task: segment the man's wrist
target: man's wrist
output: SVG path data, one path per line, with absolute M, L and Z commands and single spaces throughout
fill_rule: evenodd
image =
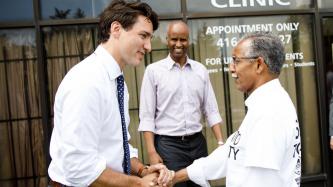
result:
M 224 142 L 221 140 L 219 140 L 218 143 L 219 146 L 224 145 Z
M 150 166 L 144 165 L 143 165 L 138 169 L 137 176 L 142 177 L 146 175 L 148 173 L 144 172 L 144 170 L 148 171 L 149 167 Z

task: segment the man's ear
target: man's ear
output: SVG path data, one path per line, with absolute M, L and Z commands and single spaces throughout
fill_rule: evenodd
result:
M 263 57 L 258 57 L 257 60 L 257 73 L 259 74 L 263 73 L 263 70 L 264 72 L 266 68 L 267 70 L 267 64 L 265 62 Z
M 112 35 L 114 38 L 118 38 L 122 29 L 122 28 L 121 24 L 117 21 L 115 21 L 111 23 L 110 30 L 110 36 Z

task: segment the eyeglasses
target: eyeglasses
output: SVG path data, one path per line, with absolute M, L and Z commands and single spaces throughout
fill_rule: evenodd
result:
M 239 64 L 240 63 L 242 59 L 256 59 L 260 56 L 256 56 L 244 57 L 240 57 L 232 56 L 232 61 L 233 59 L 232 63 L 235 65 Z

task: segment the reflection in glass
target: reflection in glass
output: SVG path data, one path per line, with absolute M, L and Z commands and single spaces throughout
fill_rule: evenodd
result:
M 333 1 L 331 0 L 319 0 L 317 1 L 318 3 L 318 7 L 321 8 L 333 8 Z
M 41 5 L 42 19 L 67 19 L 90 18 L 94 18 L 98 17 L 101 12 L 103 11 L 103 9 L 109 5 L 111 1 L 105 0 L 69 0 L 71 1 L 65 0 L 41 0 Z M 125 0 L 128 2 L 134 2 L 134 0 Z
M 209 70 L 211 79 L 218 101 L 220 110 L 224 119 L 231 118 L 228 120 L 224 120 L 232 124 L 227 124 L 229 128 L 227 132 L 233 132 L 238 128 L 244 117 L 246 110 L 244 105 L 245 95 L 236 89 L 235 84 L 228 72 L 228 66 L 232 59 L 232 49 L 236 44 L 240 37 L 246 33 L 258 30 L 267 30 L 279 35 L 285 45 L 286 51 L 286 62 L 280 76 L 280 81 L 291 97 L 297 109 L 302 130 L 303 174 L 315 174 L 321 172 L 321 161 L 319 135 L 316 85 L 315 72 L 316 65 L 313 46 L 312 20 L 310 16 L 301 15 L 303 16 L 282 16 L 258 17 L 215 19 L 190 20 L 189 24 L 191 28 L 191 39 L 194 48 L 193 53 L 195 60 L 202 62 Z
M 180 2 L 182 1 L 176 0 L 152 0 L 141 0 L 141 2 L 145 2 L 151 6 L 154 11 L 156 11 L 156 13 L 160 15 L 163 14 L 171 14 L 180 13 L 181 11 Z
M 33 19 L 33 1 L 31 0 L 11 0 L 7 1 L 3 1 L 1 2 L 0 11 L 1 12 L 0 17 L 0 22 L 13 21 L 32 21 Z
M 258 11 L 275 10 L 298 9 L 302 9 L 309 8 L 313 6 L 313 0 L 301 0 L 271 1 L 267 0 L 259 1 L 249 0 L 237 1 L 215 0 L 186 0 L 187 4 L 187 8 L 189 13 L 212 13 L 212 12 L 216 13 L 239 12 Z
M 43 19 L 68 19 L 79 18 L 92 17 L 93 13 L 92 9 L 93 1 L 83 0 L 73 0 L 69 1 L 65 0 L 41 0 L 41 14 Z

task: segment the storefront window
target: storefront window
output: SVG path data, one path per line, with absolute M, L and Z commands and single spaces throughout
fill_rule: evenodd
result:
M 8 30 L 0 30 L 0 117 L 0 180 L 0 186 L 47 186 L 47 178 L 46 153 L 44 151 L 44 137 L 41 113 L 41 105 L 37 64 L 37 55 L 35 33 L 33 29 L 12 29 Z
M 0 104 L 0 120 L 8 120 L 11 118 L 18 119 L 30 117 L 36 117 L 41 116 L 40 103 L 39 99 L 32 96 L 39 95 L 37 71 L 35 34 L 33 29 L 16 29 L 14 30 L 0 30 L 0 45 L 1 49 L 0 54 Z
M 148 65 L 149 64 L 155 62 L 164 58 L 168 55 L 168 51 L 166 37 L 167 29 L 169 22 L 170 21 L 160 21 L 158 31 L 157 29 L 154 33 L 154 36 L 152 42 L 152 50 L 149 56 L 149 59 L 146 64 Z
M 145 2 L 151 6 L 153 10 L 157 12 L 157 14 L 161 15 L 170 14 L 180 13 L 181 12 L 181 8 L 180 3 L 182 1 L 176 0 L 141 0 L 141 2 Z
M 17 21 L 32 21 L 33 19 L 33 5 L 32 0 L 9 0 L 11 1 L 2 2 L 0 8 L 0 13 L 1 11 L 0 18 L 0 22 Z
M 256 0 L 186 0 L 187 4 L 188 12 L 191 13 L 216 13 L 239 12 L 245 12 L 243 11 L 249 12 L 273 10 L 299 9 L 311 8 L 313 4 L 313 0 Z
M 319 173 L 322 171 L 321 164 L 320 145 L 318 111 L 317 95 L 316 88 L 316 75 L 315 71 L 317 63 L 315 60 L 312 27 L 313 23 L 310 16 L 302 15 L 298 16 L 279 16 L 257 17 L 214 19 L 190 20 L 188 24 L 191 26 L 191 39 L 193 47 L 193 55 L 195 59 L 203 63 L 209 70 L 211 79 L 218 101 L 220 110 L 225 114 L 226 103 L 225 98 L 230 102 L 231 110 L 232 131 L 235 131 L 239 126 L 245 115 L 246 111 L 244 104 L 246 96 L 235 88 L 235 84 L 229 73 L 228 65 L 231 61 L 231 55 L 232 49 L 236 44 L 240 37 L 246 33 L 256 31 L 271 31 L 279 36 L 285 45 L 286 53 L 286 61 L 280 76 L 280 81 L 291 97 L 294 104 L 297 110 L 302 134 L 302 158 L 303 164 L 302 168 L 305 175 Z
M 58 87 L 61 81 L 67 72 L 76 64 L 82 60 L 93 52 L 97 44 L 97 31 L 95 26 L 89 25 L 83 26 L 74 26 L 52 27 L 47 27 L 43 28 L 44 40 L 44 45 L 46 52 L 48 74 L 49 98 L 51 108 L 50 109 L 52 115 L 53 113 L 53 107 L 55 94 Z
M 69 0 L 71 1 L 65 0 L 41 0 L 42 19 L 71 19 L 90 18 L 94 18 L 98 17 L 101 12 L 109 5 L 111 1 L 95 0 Z M 128 2 L 133 2 L 136 0 L 125 0 Z

